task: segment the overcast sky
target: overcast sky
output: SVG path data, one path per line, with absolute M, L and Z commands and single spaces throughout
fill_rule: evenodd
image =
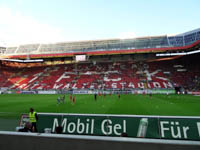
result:
M 199 13 L 200 0 L 124 0 L 0 0 L 0 44 L 7 46 L 20 44 L 41 43 L 46 43 L 70 41 L 91 40 L 99 39 L 122 38 L 127 38 L 145 36 L 150 36 L 181 33 L 200 28 L 200 11 Z

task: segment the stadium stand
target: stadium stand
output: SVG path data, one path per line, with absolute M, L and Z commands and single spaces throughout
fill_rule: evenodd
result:
M 177 87 L 181 87 L 185 89 L 192 90 L 200 90 L 199 82 L 200 80 L 200 71 L 198 67 L 198 60 L 199 55 L 193 56 L 185 56 L 177 59 L 164 61 L 159 61 L 155 60 L 150 62 L 146 61 L 142 62 L 125 61 L 121 62 L 98 62 L 95 64 L 88 62 L 60 65 L 35 67 L 27 68 L 16 68 L 2 67 L 1 71 L 0 80 L 0 87 L 8 87 L 11 89 L 21 89 L 26 90 L 43 89 L 41 90 L 50 89 L 67 89 L 65 90 L 74 89 L 121 89 L 119 90 L 128 89 L 171 89 Z
M 35 58 L 43 58 L 45 62 L 39 63 L 30 63 L 10 62 L 7 60 L 0 60 L 0 87 L 21 90 L 32 90 L 39 89 L 43 90 L 50 89 L 62 89 L 66 90 L 75 89 L 116 89 L 120 90 L 129 89 L 172 89 L 177 87 L 192 91 L 196 91 L 200 90 L 199 80 L 200 76 L 198 61 L 199 54 L 193 54 L 189 56 L 170 57 L 159 59 L 154 54 L 158 52 L 166 53 L 177 52 L 191 52 L 200 48 L 200 28 L 192 31 L 177 35 L 171 36 L 162 36 L 146 37 L 130 39 L 117 39 L 75 42 L 50 44 L 35 44 L 21 45 L 17 47 L 7 47 L 1 56 L 1 57 L 10 59 L 15 58 L 25 60 Z M 86 60 L 83 62 L 76 62 L 75 56 L 80 54 L 86 56 Z

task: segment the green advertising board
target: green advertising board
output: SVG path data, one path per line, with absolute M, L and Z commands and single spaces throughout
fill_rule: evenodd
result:
M 159 118 L 160 138 L 174 139 L 178 139 L 191 140 L 200 140 L 200 118 Z
M 52 133 L 55 133 L 58 126 L 62 127 L 62 134 L 86 135 L 109 136 L 123 136 L 143 138 L 168 139 L 200 140 L 200 117 L 175 117 L 147 116 L 125 115 L 103 115 L 95 114 L 97 115 L 83 114 L 64 114 L 42 113 L 38 113 L 39 119 L 37 124 L 39 132 L 44 132 L 48 127 Z

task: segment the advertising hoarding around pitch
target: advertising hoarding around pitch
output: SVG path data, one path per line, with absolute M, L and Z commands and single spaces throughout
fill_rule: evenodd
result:
M 106 115 L 74 114 L 68 114 L 38 113 L 39 118 L 38 125 L 39 132 L 44 132 L 45 128 L 51 129 L 51 133 L 55 133 L 58 126 L 62 127 L 62 134 L 85 135 L 108 136 L 123 136 L 143 138 L 165 139 L 169 139 L 194 140 L 200 140 L 200 117 L 186 117 L 152 116 L 146 116 L 124 115 Z

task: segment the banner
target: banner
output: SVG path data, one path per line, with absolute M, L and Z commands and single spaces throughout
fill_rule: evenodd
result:
M 55 90 L 51 91 L 53 90 L 49 91 L 38 91 L 38 94 L 57 94 L 57 92 Z
M 200 95 L 200 91 L 192 92 L 189 91 L 188 94 L 196 95 Z
M 176 139 L 193 140 L 200 140 L 200 118 L 191 118 L 187 117 L 189 118 L 159 118 L 158 123 L 159 121 L 160 136 L 161 138 L 168 139 Z
M 73 90 L 73 94 L 88 94 L 88 90 Z
M 40 132 L 44 132 L 45 127 L 46 128 L 51 128 L 53 133 L 54 132 L 56 131 L 56 127 L 61 126 L 62 126 L 63 130 L 63 133 L 68 134 L 73 134 L 90 135 L 111 136 L 122 136 L 126 132 L 127 136 L 134 137 L 152 137 L 159 138 L 159 130 L 155 128 L 157 124 L 157 119 L 154 119 L 148 120 L 148 118 L 134 117 L 127 117 L 109 116 L 77 115 L 47 115 L 39 114 L 38 128 Z
M 123 136 L 143 138 L 166 139 L 200 140 L 200 117 L 182 117 L 148 116 L 114 115 L 105 115 L 73 114 L 68 114 L 38 113 L 39 120 L 37 124 L 39 132 L 44 132 L 46 128 L 51 129 L 51 133 L 55 133 L 57 127 L 62 127 L 62 134 L 86 135 L 109 136 Z
M 17 94 L 37 94 L 37 92 L 35 91 L 16 91 Z

